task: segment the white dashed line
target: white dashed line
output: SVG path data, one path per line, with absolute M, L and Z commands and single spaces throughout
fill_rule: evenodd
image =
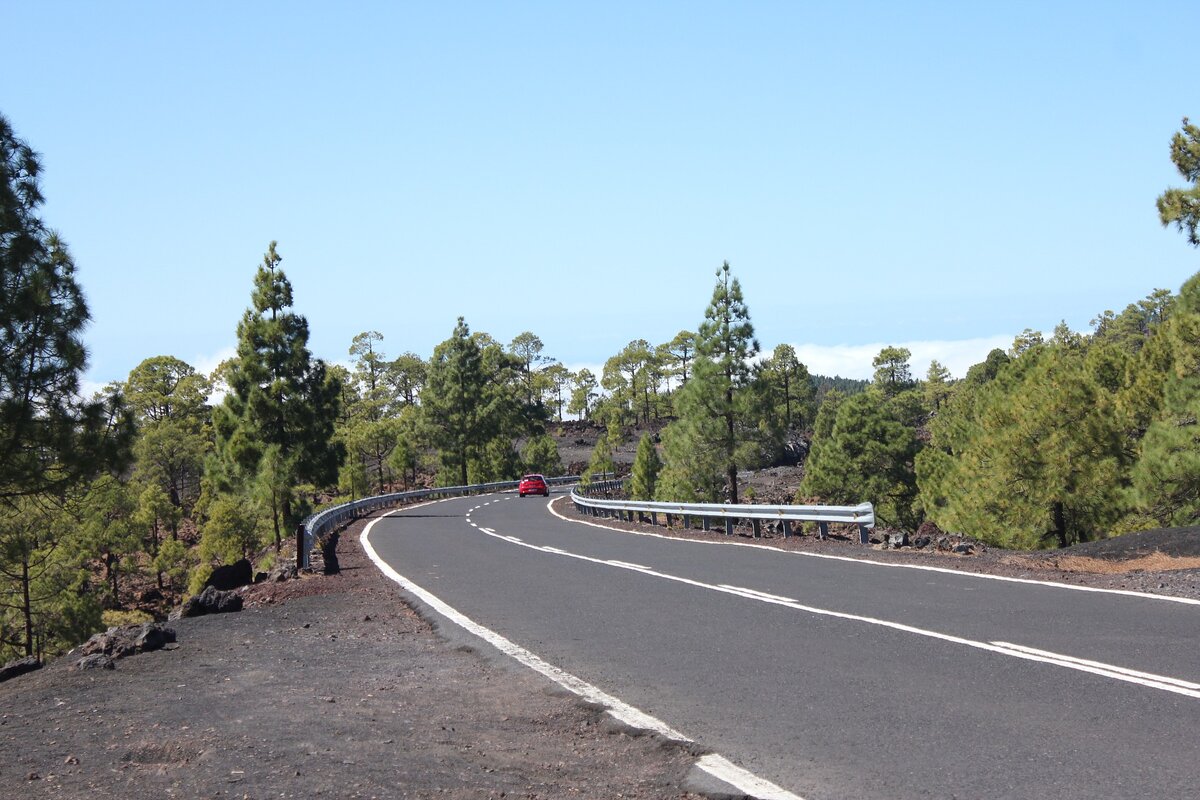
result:
M 663 535 L 651 532 L 626 529 L 566 516 L 553 507 L 555 500 L 568 498 L 554 498 L 547 503 L 547 507 L 553 515 L 567 522 L 594 527 L 626 534 L 656 538 L 666 541 L 716 546 L 753 548 L 791 557 L 795 556 L 830 560 L 872 566 L 925 571 L 978 579 L 1043 586 L 1061 589 L 1114 595 L 1200 606 L 1200 599 L 1170 596 L 1144 592 L 1067 584 L 1055 582 L 971 572 L 943 567 L 878 561 L 872 559 L 821 553 L 790 551 L 764 545 L 742 542 L 711 541 Z
M 1117 666 L 1049 653 L 1019 646 L 978 641 L 897 622 L 802 604 L 792 599 L 750 589 L 725 585 L 716 585 L 624 562 L 607 560 L 547 547 L 521 543 L 522 547 L 538 551 L 635 572 L 699 588 L 733 595 L 756 601 L 789 608 L 819 616 L 863 623 L 1030 661 L 1043 663 L 1098 675 L 1112 679 L 1200 699 L 1200 690 L 1189 688 L 1195 685 L 1179 679 L 1140 672 Z M 499 538 L 508 538 L 498 534 L 489 534 Z
M 737 593 L 767 600 L 775 601 L 783 603 L 797 603 L 798 601 L 792 598 L 785 597 L 743 587 L 721 584 L 720 588 L 731 590 Z

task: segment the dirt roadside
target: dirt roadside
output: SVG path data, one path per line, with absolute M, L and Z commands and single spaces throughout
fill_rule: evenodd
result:
M 39 671 L 0 684 L 0 798 L 90 798 L 96 795 L 195 798 L 331 797 L 336 798 L 561 798 L 700 798 L 692 766 L 697 755 L 684 746 L 624 730 L 599 710 L 551 689 L 539 675 L 448 641 L 404 603 L 400 591 L 369 562 L 358 543 L 359 522 L 339 537 L 340 574 L 255 586 L 246 591 L 244 612 L 170 622 L 179 637 L 173 648 L 118 660 L 115 670 L 78 671 L 67 656 Z M 1135 534 L 1062 551 L 1019 555 L 981 547 L 974 555 L 868 548 L 846 538 L 788 537 L 687 533 L 688 537 L 758 544 L 831 555 L 918 564 L 1022 578 L 1200 598 L 1200 534 L 1200 528 Z M 684 536 L 682 531 L 601 519 L 605 525 Z M 577 514 L 564 497 L 554 507 L 567 517 Z
M 178 641 L 169 649 L 117 660 L 115 670 L 76 670 L 67 656 L 36 672 L 0 684 L 0 797 L 357 798 L 699 798 L 685 788 L 696 754 L 677 744 L 623 729 L 602 712 L 566 694 L 552 692 L 542 677 L 448 642 L 403 602 L 399 590 L 368 561 L 357 540 L 361 521 L 339 537 L 340 574 L 251 587 L 243 612 L 173 621 Z

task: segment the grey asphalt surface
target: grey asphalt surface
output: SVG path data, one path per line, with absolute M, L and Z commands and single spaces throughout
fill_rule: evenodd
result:
M 488 535 L 472 525 L 590 558 L 625 561 L 698 583 L 742 587 L 788 598 L 815 609 L 867 617 L 979 642 L 1004 642 L 1200 684 L 1200 606 L 927 571 L 816 558 L 755 548 L 688 542 L 605 530 L 555 518 L 541 498 L 494 495 L 448 501 L 402 512 L 376 523 L 370 542 L 393 568 L 471 618 L 564 669 L 639 708 L 744 767 L 804 798 L 1074 798 L 1193 797 L 1200 789 L 1200 699 L 1051 664 L 1025 660 L 913 632 L 764 602 L 618 567 L 536 550 Z

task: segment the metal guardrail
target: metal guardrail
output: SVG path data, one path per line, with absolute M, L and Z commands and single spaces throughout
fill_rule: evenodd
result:
M 518 488 L 519 480 L 408 491 L 369 497 L 331 507 L 306 518 L 297 532 L 297 567 L 303 569 L 310 567 L 310 552 L 326 534 L 336 527 L 382 508 L 392 507 L 413 501 L 463 496 Z M 580 476 L 561 476 L 545 479 L 548 485 L 563 485 L 577 483 Z
M 781 526 L 785 538 L 793 534 L 792 525 L 796 522 L 817 522 L 822 539 L 828 537 L 828 524 L 848 524 L 858 526 L 861 544 L 869 543 L 869 530 L 875 526 L 873 504 L 865 503 L 854 506 L 787 505 L 745 505 L 635 501 L 589 497 L 573 489 L 571 496 L 577 509 L 586 514 L 642 521 L 648 516 L 653 524 L 658 524 L 658 515 L 664 515 L 666 524 L 670 527 L 674 518 L 680 518 L 684 527 L 691 527 L 693 519 L 700 519 L 704 530 L 710 530 L 714 521 L 723 523 L 726 534 L 731 535 L 738 519 L 750 519 L 757 536 L 763 521 L 775 522 Z

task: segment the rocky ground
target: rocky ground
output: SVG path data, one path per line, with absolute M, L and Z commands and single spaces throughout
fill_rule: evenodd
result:
M 623 729 L 598 710 L 550 689 L 540 677 L 468 647 L 454 647 L 405 604 L 398 590 L 371 565 L 359 548 L 356 525 L 339 538 L 340 574 L 258 584 L 243 591 L 245 611 L 169 622 L 176 638 L 162 649 L 114 660 L 87 656 L 94 669 L 79 669 L 82 648 L 32 673 L 0 683 L 0 798 L 79 798 L 105 795 L 189 798 L 344 797 L 696 798 L 698 787 L 689 776 L 696 754 L 682 746 Z M 921 549 L 858 544 L 857 537 L 835 531 L 827 540 L 743 528 L 731 540 L 774 547 L 1200 599 L 1200 528 L 1149 531 L 1053 552 L 1010 553 L 967 542 L 964 554 L 938 549 L 936 541 Z M 605 520 L 603 524 L 670 535 L 731 541 L 724 535 Z M 756 476 L 766 490 L 791 476 Z M 555 504 L 562 514 L 575 514 L 565 496 Z
M 294 797 L 379 798 L 407 797 L 492 798 L 689 798 L 687 775 L 696 755 L 677 745 L 622 729 L 596 709 L 548 689 L 544 679 L 464 647 L 454 647 L 404 604 L 398 591 L 364 558 L 354 528 L 339 540 L 340 574 L 257 585 L 244 592 L 245 611 L 168 622 L 177 639 L 163 649 L 115 660 L 113 669 L 78 669 L 79 651 L 0 685 L 0 798 L 170 797 L 239 798 Z

